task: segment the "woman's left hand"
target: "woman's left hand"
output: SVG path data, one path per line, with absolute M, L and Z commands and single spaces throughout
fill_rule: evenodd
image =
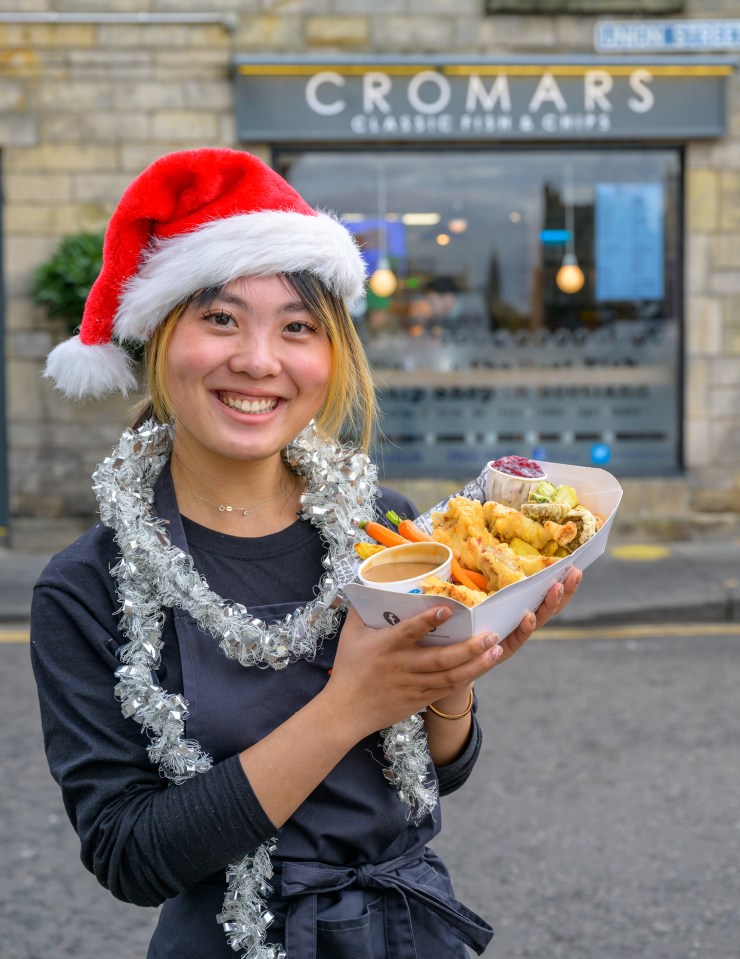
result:
M 555 583 L 549 590 L 539 608 L 534 612 L 528 612 L 515 630 L 499 643 L 504 653 L 497 663 L 499 664 L 509 658 L 520 649 L 535 631 L 545 625 L 549 620 L 566 606 L 573 596 L 582 578 L 582 571 L 574 568 L 562 583 Z

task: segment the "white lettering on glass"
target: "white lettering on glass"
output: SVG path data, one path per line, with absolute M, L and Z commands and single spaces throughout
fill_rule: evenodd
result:
M 512 110 L 510 93 L 507 75 L 501 74 L 495 80 L 487 92 L 479 75 L 471 75 L 468 85 L 465 108 L 465 113 L 474 113 L 478 102 L 485 111 L 493 111 L 499 101 L 502 110 L 508 113 Z
M 340 74 L 330 71 L 323 71 L 312 76 L 307 82 L 305 92 L 306 101 L 310 109 L 317 114 L 327 116 L 335 115 L 343 111 L 347 103 L 340 99 L 332 103 L 321 102 L 318 97 L 318 90 L 321 85 L 329 83 L 342 88 L 346 81 Z
M 391 78 L 386 74 L 378 72 L 368 72 L 363 77 L 363 109 L 365 113 L 369 114 L 374 112 L 376 106 L 380 112 L 387 114 L 391 112 L 391 107 L 385 98 L 390 93 L 392 84 Z
M 409 83 L 408 92 L 408 98 L 410 106 L 419 113 L 426 114 L 432 114 L 441 113 L 449 103 L 451 96 L 451 87 L 449 81 L 443 76 L 435 71 L 422 71 L 414 76 Z M 431 102 L 427 102 L 421 99 L 420 92 L 421 87 L 426 84 L 436 85 L 438 93 L 437 99 Z
M 651 72 L 645 69 L 636 69 L 631 75 L 629 81 L 630 89 L 639 96 L 628 98 L 628 106 L 633 112 L 640 113 L 645 113 L 652 109 L 655 102 L 654 92 L 645 85 L 651 83 L 653 78 Z
M 556 109 L 560 112 L 565 112 L 567 109 L 567 105 L 558 85 L 551 73 L 545 72 L 539 82 L 536 91 L 530 102 L 528 109 L 529 113 L 537 112 L 545 101 L 551 102 Z
M 612 108 L 608 95 L 613 87 L 613 77 L 604 70 L 590 70 L 585 73 L 584 80 L 584 107 L 587 112 L 592 112 L 597 109 L 609 112 Z

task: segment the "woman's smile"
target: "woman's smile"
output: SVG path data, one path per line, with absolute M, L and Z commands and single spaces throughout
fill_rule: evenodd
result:
M 225 405 L 232 409 L 239 410 L 245 413 L 256 414 L 263 414 L 271 412 L 277 406 L 280 401 L 278 398 L 251 398 L 230 392 L 217 392 L 218 399 Z

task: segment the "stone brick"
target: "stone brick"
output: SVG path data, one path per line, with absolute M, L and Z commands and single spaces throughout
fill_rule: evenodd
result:
M 160 24 L 153 23 L 137 25 L 107 25 L 99 27 L 99 43 L 100 47 L 167 48 L 206 47 L 213 48 L 230 46 L 229 33 L 217 24 Z
M 369 40 L 369 22 L 367 17 L 310 17 L 305 20 L 305 41 L 308 46 L 333 46 L 339 48 L 366 46 Z
M 707 417 L 697 418 L 688 417 L 684 424 L 684 456 L 687 467 L 691 468 L 706 464 L 710 458 L 710 442 Z
M 133 75 L 141 79 L 151 78 L 154 52 L 150 50 L 122 49 L 96 49 L 90 50 L 70 50 L 68 56 L 69 75 L 73 79 L 79 77 L 89 82 L 100 80 L 108 81 L 119 78 L 129 81 Z M 182 53 L 178 55 L 182 60 Z
M 710 238 L 710 268 L 716 270 L 731 268 L 740 268 L 740 234 L 719 234 Z
M 586 16 L 570 16 L 566 15 L 555 18 L 555 33 L 557 46 L 565 53 L 571 53 L 577 51 L 593 52 L 594 38 L 594 20 Z
M 304 50 L 303 18 L 298 16 L 264 16 L 259 16 L 242 18 L 237 32 L 233 39 L 234 48 L 244 52 L 253 51 L 270 51 Z
M 116 148 L 112 146 L 88 145 L 81 146 L 43 143 L 36 147 L 7 150 L 5 157 L 5 169 L 9 172 L 19 171 L 24 172 L 38 171 L 59 172 L 81 172 L 87 170 L 115 170 L 117 157 Z
M 705 293 L 708 289 L 710 237 L 702 234 L 695 233 L 689 235 L 686 239 L 686 254 L 685 275 L 686 289 L 689 294 L 698 294 Z
M 180 13 L 189 12 L 202 13 L 208 9 L 210 5 L 201 0 L 155 0 L 153 7 L 158 12 L 165 12 Z M 218 12 L 239 13 L 242 17 L 258 13 L 263 7 L 265 0 L 218 0 Z
M 84 229 L 97 229 L 106 223 L 111 211 L 110 208 L 94 204 L 68 204 L 49 206 L 41 205 L 37 206 L 9 204 L 5 209 L 5 230 L 10 235 L 44 235 L 55 234 L 62 235 Z
M 113 86 L 109 83 L 92 83 L 79 80 L 57 84 L 45 83 L 40 87 L 38 95 L 38 105 L 45 110 L 80 112 L 110 110 L 113 105 Z
M 189 49 L 185 58 L 181 51 L 157 50 L 154 54 L 151 78 L 156 81 L 161 79 L 167 81 L 190 79 L 196 72 L 201 80 L 222 79 L 230 72 L 230 62 L 227 50 Z
M 152 116 L 151 130 L 153 138 L 157 139 L 178 140 L 187 140 L 200 139 L 204 141 L 214 141 L 218 135 L 218 119 L 212 112 L 183 111 L 156 111 Z
M 39 142 L 39 123 L 37 118 L 34 114 L 8 112 L 0 114 L 0 143 L 4 147 L 23 147 L 32 146 Z
M 366 13 L 381 13 L 382 9 L 373 8 L 372 0 L 260 0 L 260 12 L 265 15 L 282 16 L 294 16 L 321 15 L 330 13 L 359 15 Z M 398 0 L 394 3 L 390 0 L 380 0 L 381 4 L 392 5 L 398 8 Z
M 459 16 L 480 14 L 480 0 L 405 0 L 406 12 L 413 15 L 423 15 L 427 17 L 436 16 Z
M 128 174 L 130 179 L 159 157 L 167 153 L 184 148 L 181 140 L 172 140 L 164 141 L 130 144 L 125 142 L 120 149 L 120 169 Z
M 115 110 L 130 110 L 148 111 L 159 109 L 180 109 L 186 106 L 186 94 L 182 84 L 178 82 L 162 83 L 147 82 L 126 82 L 118 83 L 113 86 L 112 101 Z
M 724 301 L 725 311 L 725 319 L 723 327 L 723 352 L 727 355 L 734 355 L 736 367 L 735 375 L 737 381 L 740 381 L 740 297 L 729 297 Z
M 225 81 L 187 80 L 179 86 L 184 97 L 184 105 L 191 109 L 208 109 L 212 111 L 233 111 L 234 105 L 234 89 L 232 80 Z
M 395 0 L 334 0 L 331 11 L 336 14 L 347 14 L 377 16 L 385 14 L 395 14 L 399 12 L 399 6 L 404 13 L 405 5 Z M 310 5 L 312 9 L 306 12 L 316 13 L 323 12 L 329 12 L 318 9 L 315 3 L 303 3 L 303 7 Z M 280 0 L 271 0 L 275 7 L 280 4 Z
M 711 231 L 716 229 L 718 225 L 718 210 L 720 186 L 719 175 L 712 169 L 690 169 L 686 175 L 686 194 L 687 220 L 693 231 Z
M 526 50 L 532 51 L 543 50 L 552 51 L 557 43 L 556 22 L 554 18 L 537 16 L 532 17 L 520 16 L 508 16 L 491 21 L 498 44 L 505 44 L 507 49 L 519 51 Z
M 710 381 L 715 384 L 720 385 L 730 385 L 737 384 L 738 380 L 738 362 L 737 357 L 729 357 L 722 355 L 711 360 L 710 373 Z
M 44 317 L 42 308 L 30 302 L 28 295 L 28 279 L 24 278 L 25 285 L 24 294 L 11 297 L 6 295 L 4 312 L 6 333 L 16 330 L 26 331 L 30 329 L 48 328 L 48 322 Z M 44 253 L 41 260 L 45 260 L 54 250 L 56 242 L 51 240 L 44 244 Z
M 731 418 L 740 422 L 740 386 L 738 384 L 733 388 L 729 387 L 723 388 L 715 388 L 710 391 L 710 403 L 709 412 L 711 417 L 716 419 Z
M 106 204 L 117 203 L 125 189 L 131 181 L 131 177 L 126 174 L 87 173 L 83 175 L 73 177 L 72 184 L 72 196 L 75 201 L 87 203 L 101 203 Z
M 704 356 L 692 356 L 687 359 L 685 373 L 686 378 L 685 401 L 685 411 L 687 416 L 697 420 L 705 418 L 708 405 L 708 395 L 709 381 L 708 376 L 709 362 Z
M 713 466 L 724 466 L 734 471 L 740 458 L 740 421 L 736 418 L 729 418 L 725 420 L 715 420 L 708 425 L 711 439 L 710 454 L 710 461 Z
M 679 13 L 685 8 L 684 0 L 642 0 L 637 8 L 634 0 L 484 0 L 484 9 L 488 14 L 501 13 L 556 13 L 561 14 L 572 13 L 584 15 L 626 14 L 632 16 L 638 8 L 641 15 Z
M 2 76 L 0 79 L 0 113 L 22 111 L 26 106 L 26 88 L 24 83 L 20 81 L 12 81 Z
M 96 28 L 89 24 L 26 24 L 0 23 L 0 47 L 7 47 L 16 48 L 25 46 L 38 50 L 47 47 L 93 47 L 96 42 Z
M 32 237 L 17 235 L 6 235 L 4 250 L 5 281 L 4 294 L 7 302 L 11 302 L 16 298 L 27 298 L 32 272 L 54 253 L 59 241 L 58 236 Z
M 732 232 L 740 229 L 740 172 L 728 171 L 722 171 L 719 175 L 719 226 L 722 231 Z
M 707 292 L 723 296 L 727 294 L 740 294 L 740 273 L 734 269 L 721 272 L 714 272 L 710 274 L 708 288 Z
M 64 202 L 72 198 L 72 177 L 67 174 L 50 175 L 46 174 L 34 174 L 12 173 L 5 176 L 5 197 L 6 203 L 21 203 L 25 202 L 42 204 Z
M 11 331 L 6 340 L 8 361 L 15 362 L 20 359 L 36 361 L 39 365 L 43 365 L 45 359 L 54 344 L 50 331 L 40 330 L 23 330 L 21 331 Z
M 144 113 L 122 113 L 106 112 L 101 113 L 61 114 L 44 117 L 41 126 L 41 133 L 44 141 L 57 143 L 64 142 L 102 143 L 119 141 L 124 138 L 128 140 L 148 139 L 150 134 L 149 116 Z
M 140 0 L 105 0 L 104 5 L 98 0 L 54 0 L 53 5 L 55 12 L 69 12 L 78 13 L 83 12 L 98 13 L 102 10 L 107 13 L 139 13 L 143 8 L 152 4 L 142 4 Z
M 422 53 L 430 51 L 446 50 L 449 46 L 454 20 L 439 18 L 429 19 L 414 17 L 390 16 L 379 19 L 375 19 L 371 22 L 372 46 L 380 52 L 411 52 Z
M 721 300 L 714 298 L 695 296 L 688 296 L 687 301 L 687 309 L 686 313 L 687 325 L 686 335 L 688 352 L 691 357 L 718 355 L 722 349 L 722 315 Z

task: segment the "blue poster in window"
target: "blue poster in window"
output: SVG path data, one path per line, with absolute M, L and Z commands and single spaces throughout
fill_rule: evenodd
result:
M 617 184 L 599 184 L 596 188 L 595 238 L 596 300 L 601 301 L 658 300 L 664 297 L 664 218 L 663 185 L 655 183 L 621 183 Z

